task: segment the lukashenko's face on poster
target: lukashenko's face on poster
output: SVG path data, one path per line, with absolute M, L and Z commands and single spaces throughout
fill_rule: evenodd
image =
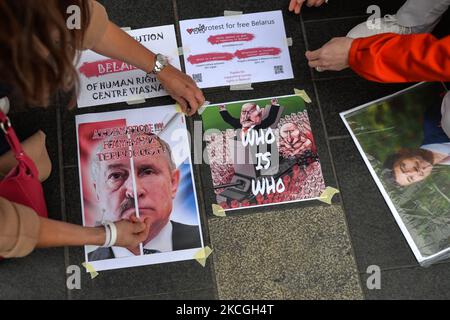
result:
M 171 156 L 162 151 L 161 153 L 150 156 L 135 157 L 133 160 L 134 164 L 134 171 L 136 187 L 136 193 L 134 190 L 130 158 L 124 159 L 98 162 L 91 164 L 98 167 L 97 174 L 94 178 L 94 187 L 96 192 L 100 214 L 103 220 L 117 221 L 124 220 L 129 220 L 131 216 L 136 216 L 135 197 L 137 197 L 140 215 L 141 219 L 149 219 L 152 227 L 146 243 L 156 236 L 159 232 L 169 221 L 173 206 L 173 199 L 175 198 L 179 183 L 180 175 L 178 170 L 173 170 L 168 159 Z
M 250 128 L 253 126 L 260 124 L 262 120 L 262 114 L 261 110 L 258 110 L 257 105 L 253 103 L 249 103 L 242 106 L 241 115 L 240 121 L 242 125 L 243 128 Z

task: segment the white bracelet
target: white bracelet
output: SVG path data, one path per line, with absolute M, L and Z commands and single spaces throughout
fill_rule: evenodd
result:
M 115 246 L 117 241 L 118 235 L 117 228 L 115 224 L 116 223 L 111 222 L 108 224 L 111 230 L 111 238 L 110 247 L 111 247 Z
M 103 224 L 105 228 L 106 235 L 106 239 L 105 243 L 103 247 L 106 248 L 110 248 L 116 245 L 118 233 L 117 234 L 117 229 L 116 224 L 110 221 L 105 221 Z
M 105 242 L 103 246 L 101 247 L 105 248 L 109 248 L 109 245 L 111 241 L 111 231 L 107 223 L 108 222 L 103 222 L 103 224 L 105 231 Z

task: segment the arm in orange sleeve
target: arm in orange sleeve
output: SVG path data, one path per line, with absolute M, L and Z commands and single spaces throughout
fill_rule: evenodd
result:
M 349 56 L 349 64 L 352 69 L 361 76 L 371 81 L 384 82 L 410 82 L 433 81 L 450 81 L 450 35 L 440 40 L 436 39 L 433 35 L 429 34 L 400 35 L 389 33 L 366 38 L 354 39 Z

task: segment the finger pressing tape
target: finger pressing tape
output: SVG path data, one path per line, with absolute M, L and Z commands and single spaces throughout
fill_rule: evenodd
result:
M 176 112 L 179 113 L 184 113 L 180 104 L 177 103 L 175 106 L 176 106 Z
M 206 266 L 206 262 L 209 256 L 212 254 L 213 250 L 208 246 L 204 248 L 203 248 L 196 253 L 194 257 L 197 262 L 198 262 L 204 267 Z
M 225 211 L 220 205 L 214 204 L 212 206 L 213 214 L 218 217 L 226 217 L 226 215 Z
M 341 193 L 340 192 L 340 191 L 336 189 L 331 187 L 327 187 L 322 194 L 319 199 L 321 201 L 330 205 L 332 204 L 332 200 L 335 194 Z
M 201 116 L 206 109 L 211 103 L 209 101 L 205 101 L 205 104 L 204 102 L 203 106 L 200 107 L 197 112 L 198 112 L 199 116 L 200 114 Z
M 91 278 L 91 279 L 95 279 L 99 274 L 92 265 L 86 262 L 81 264 L 83 265 L 82 266 L 86 269 L 89 274 L 90 272 Z
M 302 98 L 305 102 L 309 104 L 313 102 L 312 101 L 309 96 L 306 92 L 305 90 L 301 90 L 297 89 L 294 88 L 294 91 L 295 95 L 296 95 Z

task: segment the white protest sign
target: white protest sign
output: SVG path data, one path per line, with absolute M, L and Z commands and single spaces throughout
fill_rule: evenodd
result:
M 145 71 L 140 70 L 133 66 L 118 60 L 108 58 L 89 50 L 83 52 L 77 67 L 80 78 L 80 90 L 78 100 L 78 107 L 80 108 L 99 105 L 110 104 L 157 97 L 168 95 L 154 75 L 147 75 Z M 181 70 L 177 44 L 174 26 L 171 25 L 157 27 L 140 29 L 126 32 L 131 36 L 154 53 L 160 53 L 169 57 L 170 63 L 175 67 Z
M 202 19 L 180 21 L 183 48 L 189 48 L 189 52 L 184 53 L 186 71 L 197 83 L 200 88 L 204 88 L 224 86 L 231 86 L 261 82 L 289 79 L 294 78 L 286 37 L 286 33 L 281 10 L 260 13 Z

